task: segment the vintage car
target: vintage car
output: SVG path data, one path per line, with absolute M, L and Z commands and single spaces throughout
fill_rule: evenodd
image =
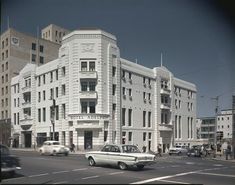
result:
M 8 175 L 12 176 L 14 175 L 16 170 L 20 170 L 21 168 L 20 161 L 18 157 L 11 155 L 10 156 L 9 148 L 7 146 L 0 144 L 1 161 L 1 173 L 4 175 Z
M 169 155 L 176 154 L 178 155 L 185 154 L 189 151 L 188 150 L 187 146 L 180 146 L 178 145 L 169 149 Z
M 187 153 L 188 158 L 189 157 L 193 156 L 194 157 L 201 157 L 202 154 L 200 148 L 190 148 Z
M 86 153 L 85 156 L 88 160 L 89 161 L 89 165 L 92 166 L 99 164 L 104 165 L 112 165 L 117 166 L 122 170 L 124 170 L 131 166 L 135 166 L 139 169 L 143 169 L 145 165 L 150 165 L 154 163 L 155 163 L 156 159 L 155 155 L 150 154 L 146 153 L 141 153 L 137 146 L 133 145 L 123 145 L 107 144 L 100 150 L 102 151 L 91 151 Z
M 65 154 L 63 155 L 68 156 L 69 152 L 69 148 L 65 146 L 60 144 L 60 142 L 56 141 L 45 141 L 42 146 L 42 147 L 39 148 L 39 151 L 41 155 L 48 154 L 46 155 L 50 155 Z

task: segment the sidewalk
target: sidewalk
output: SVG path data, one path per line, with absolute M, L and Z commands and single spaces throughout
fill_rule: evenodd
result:
M 27 152 L 32 151 L 39 152 L 39 148 L 33 149 L 35 148 L 9 148 L 10 150 L 15 151 L 23 151 Z M 75 150 L 75 152 L 69 152 L 69 155 L 83 155 L 88 151 Z
M 229 157 L 228 155 L 228 160 L 226 160 L 226 156 L 225 155 L 221 155 L 221 156 L 217 154 L 215 158 L 213 157 L 212 157 L 209 159 L 220 161 L 234 162 L 235 162 L 235 159 L 231 159 L 230 155 Z

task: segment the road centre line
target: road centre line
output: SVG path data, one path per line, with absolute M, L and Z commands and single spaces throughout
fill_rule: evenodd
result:
M 59 181 L 61 182 L 56 182 L 52 184 L 65 184 L 69 181 Z
M 49 175 L 49 173 L 43 173 L 45 174 L 40 174 L 28 176 L 28 177 L 32 178 L 30 177 L 35 177 L 42 176 Z
M 125 173 L 123 172 L 112 172 L 114 173 L 109 173 L 109 175 L 113 175 Z
M 75 169 L 71 171 L 75 171 L 86 170 L 89 168 L 81 168 L 79 169 Z
M 219 176 L 230 177 L 234 177 L 235 179 L 235 175 L 222 174 L 214 173 L 209 173 L 199 172 L 195 173 L 197 174 L 208 175 Z
M 55 172 L 52 172 L 52 174 L 56 174 L 70 172 L 68 171 L 59 171 Z
M 189 172 L 181 173 L 173 175 L 159 177 L 145 180 L 134 182 L 129 184 L 139 184 L 148 183 L 152 182 L 166 179 L 174 177 L 187 175 L 191 174 L 195 174 L 196 173 L 205 171 L 212 170 L 223 169 L 221 168 L 209 168 L 211 169 L 198 170 Z
M 176 184 L 191 184 L 189 183 L 188 183 L 176 181 L 162 180 L 158 180 L 161 182 L 171 183 Z
M 100 177 L 101 176 L 95 175 L 97 176 L 91 176 L 82 178 L 83 180 L 88 179 Z

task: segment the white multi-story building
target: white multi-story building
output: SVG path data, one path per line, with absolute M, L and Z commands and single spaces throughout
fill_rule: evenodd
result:
M 220 138 L 224 140 L 227 141 L 231 141 L 232 139 L 232 129 L 233 125 L 232 125 L 233 120 L 233 116 L 232 109 L 227 109 L 229 110 L 221 110 L 221 112 L 217 117 L 217 132 L 222 132 L 222 136 L 224 136 Z
M 91 30 L 76 30 L 63 37 L 62 45 L 59 51 L 59 58 L 39 67 L 33 64 L 28 64 L 22 70 L 19 75 L 12 79 L 12 116 L 14 132 L 19 135 L 18 143 L 23 147 L 30 147 L 36 144 L 40 145 L 46 139 L 51 138 L 53 130 L 52 123 L 55 123 L 55 139 L 57 139 L 67 146 L 73 143 L 81 150 L 88 149 L 97 149 L 105 143 L 121 143 L 138 144 L 139 148 L 146 146 L 148 150 L 156 150 L 159 143 L 164 150 L 174 144 L 185 145 L 193 144 L 196 139 L 195 131 L 196 111 L 196 86 L 191 83 L 175 78 L 172 73 L 163 66 L 150 69 L 127 60 L 120 58 L 120 53 L 115 36 L 99 29 Z M 20 102 L 18 106 L 16 104 L 18 97 Z M 55 106 L 55 117 L 52 113 Z M 19 91 L 14 89 L 19 85 Z

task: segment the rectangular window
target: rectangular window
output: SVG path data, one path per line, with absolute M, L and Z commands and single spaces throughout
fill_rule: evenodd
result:
M 132 126 L 132 109 L 129 109 L 128 112 L 128 126 Z
M 89 91 L 95 91 L 96 83 L 97 82 L 92 82 L 94 81 L 90 82 L 89 83 Z
M 45 102 L 46 98 L 46 94 L 44 89 L 43 94 L 43 99 Z
M 87 71 L 87 62 L 81 62 L 81 71 Z
M 129 132 L 128 135 L 128 141 L 132 141 L 132 132 Z
M 151 112 L 148 112 L 148 127 L 151 127 Z
M 53 82 L 53 72 L 50 72 L 50 82 Z
M 16 99 L 14 99 L 14 107 L 16 107 Z
M 2 64 L 2 72 L 4 72 L 4 64 Z
M 58 93 L 59 89 L 60 88 L 56 87 L 56 98 L 58 98 Z
M 40 56 L 40 63 L 43 64 L 44 62 L 44 57 Z
M 43 76 L 43 84 L 45 84 L 45 73 Z
M 33 54 L 32 54 L 31 58 L 32 56 L 31 60 L 32 62 L 36 62 L 36 56 L 37 55 Z
M 4 88 L 2 88 L 2 97 L 4 94 Z
M 115 77 L 116 75 L 116 67 L 113 66 L 112 69 L 112 76 Z
M 125 126 L 125 115 L 126 109 L 124 108 L 122 108 L 122 126 Z
M 16 125 L 16 113 L 14 113 L 14 125 Z
M 5 91 L 7 95 L 8 93 L 8 86 L 6 86 L 6 90 Z
M 46 108 L 43 108 L 43 122 L 47 121 L 46 120 Z
M 36 50 L 36 43 L 32 43 L 32 50 Z
M 112 108 L 113 112 L 112 111 L 113 115 L 112 113 L 113 120 L 115 120 L 116 108 L 116 104 L 113 104 Z
M 191 138 L 193 138 L 193 118 L 191 118 Z
M 65 67 L 62 67 L 62 76 L 66 76 L 64 75 L 66 74 Z
M 43 53 L 44 48 L 41 44 L 40 47 L 40 52 Z
M 41 122 L 41 109 L 38 109 L 38 122 Z
M 115 96 L 116 92 L 116 86 L 117 85 L 113 84 L 112 95 Z
M 89 62 L 89 71 L 95 71 L 95 62 Z
M 41 76 L 38 76 L 38 86 L 42 85 L 41 84 Z M 27 86 L 27 85 L 26 84 L 26 86 Z
M 143 78 L 143 84 L 147 83 L 146 82 L 146 78 L 144 76 Z
M 62 104 L 62 118 L 65 119 L 66 117 L 65 118 L 66 110 L 65 104 Z
M 19 111 L 17 114 L 17 122 L 19 126 Z
M 187 121 L 188 129 L 188 138 L 190 138 L 190 118 L 188 117 L 187 119 L 188 123 Z
M 132 75 L 130 71 L 129 73 L 129 79 L 131 80 L 132 79 Z
M 7 73 L 5 78 L 6 82 L 8 82 L 8 75 Z
M 87 102 L 81 102 L 82 110 L 81 112 L 83 113 L 87 113 Z
M 146 127 L 146 111 L 143 111 L 143 127 Z
M 95 102 L 89 102 L 89 113 L 96 113 L 96 109 Z
M 56 80 L 58 80 L 58 68 L 56 71 Z
M 125 71 L 123 69 L 122 73 L 122 77 L 124 80 L 125 76 Z
M 179 120 L 178 124 L 179 130 L 179 138 L 182 138 L 181 131 L 181 116 L 179 116 Z
M 143 141 L 146 141 L 146 132 L 143 132 Z
M 88 85 L 87 82 L 81 82 L 81 91 L 88 91 L 88 87 L 87 89 Z
M 122 88 L 123 92 L 123 95 L 126 95 L 125 88 L 125 87 Z
M 129 96 L 132 96 L 132 89 L 129 89 Z
M 38 92 L 38 102 L 42 101 L 41 100 L 41 92 Z
M 66 93 L 65 88 L 65 84 L 63 84 L 62 87 L 62 95 L 65 95 L 65 91 Z
M 59 120 L 59 106 L 55 106 L 56 116 L 56 120 Z
M 178 134 L 177 128 L 178 130 L 177 125 L 177 114 L 175 117 L 175 137 L 176 139 L 178 137 L 177 132 Z
M 8 69 L 8 62 L 6 62 L 6 66 L 5 67 L 7 71 Z
M 50 99 L 52 100 L 54 97 L 54 89 L 52 87 L 50 90 Z

